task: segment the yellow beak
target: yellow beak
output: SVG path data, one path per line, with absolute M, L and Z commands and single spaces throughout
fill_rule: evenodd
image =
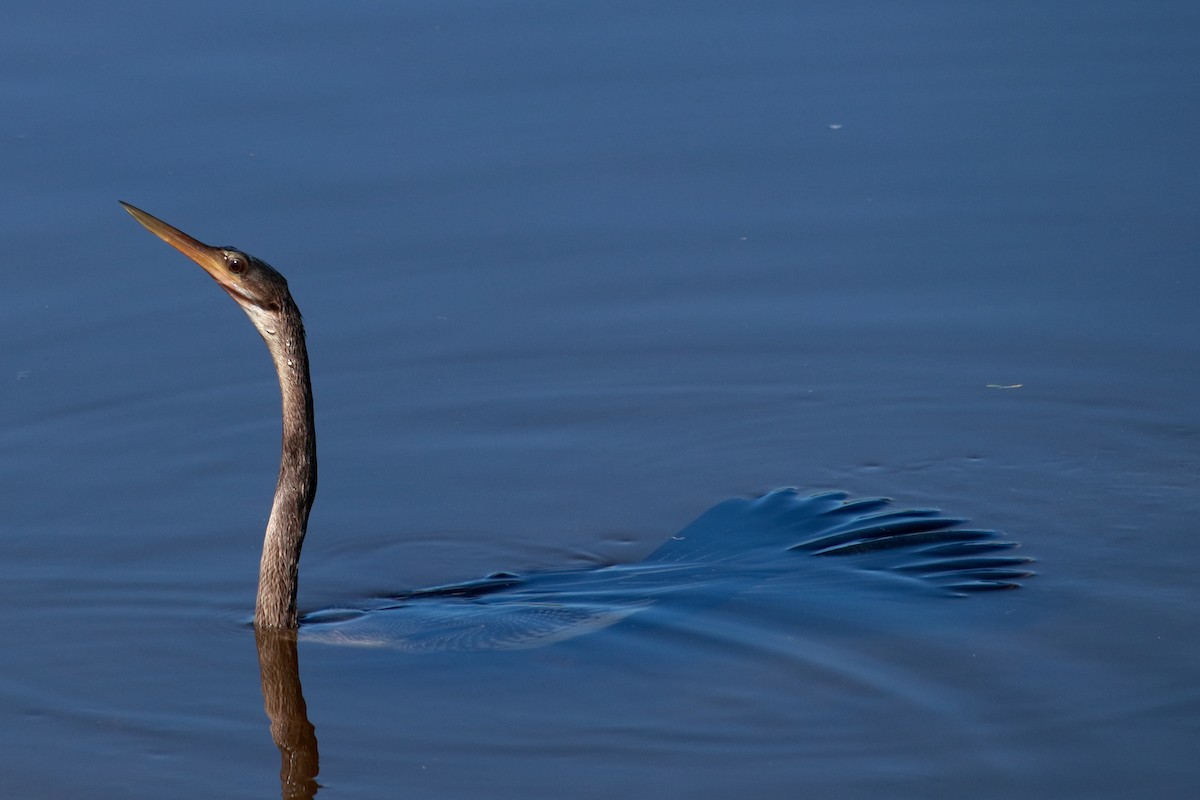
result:
M 236 285 L 236 279 L 227 269 L 224 250 L 204 244 L 161 220 L 123 201 L 119 201 L 123 208 L 148 230 L 198 264 L 220 284 L 224 287 L 231 288 Z

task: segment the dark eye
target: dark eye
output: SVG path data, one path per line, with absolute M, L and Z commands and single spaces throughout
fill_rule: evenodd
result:
M 245 257 L 236 253 L 227 253 L 225 257 L 226 265 L 229 271 L 235 275 L 243 275 L 247 270 L 247 263 Z

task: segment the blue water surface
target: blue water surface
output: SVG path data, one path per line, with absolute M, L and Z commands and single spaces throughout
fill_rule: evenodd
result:
M 0 774 L 11 797 L 268 797 L 280 790 L 278 737 L 319 766 L 320 798 L 461 797 L 1191 797 L 1196 789 L 1200 592 L 1197 588 L 1198 292 L 1200 12 L 1184 3 L 451 3 L 199 3 L 182 6 L 131 2 L 13 6 L 0 33 L 0 237 L 6 257 L 0 280 L 0 600 L 6 609 L 0 676 Z M 771 584 L 690 615 L 621 622 L 570 641 L 522 651 L 421 654 L 302 641 L 296 653 L 258 649 L 248 621 L 278 455 L 278 389 L 258 336 L 212 280 L 131 222 L 116 200 L 128 200 L 207 242 L 243 247 L 286 273 L 309 328 L 323 472 L 301 569 L 303 610 L 494 573 L 637 562 L 715 502 L 789 485 L 940 507 L 1021 541 L 1040 574 L 1019 591 L 951 600 L 852 581 Z M 316 747 L 296 722 L 299 678 Z M 295 797 L 317 788 L 300 768 Z

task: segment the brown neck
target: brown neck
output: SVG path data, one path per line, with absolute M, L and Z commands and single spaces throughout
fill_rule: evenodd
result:
M 277 487 L 262 550 L 255 616 L 256 628 L 297 628 L 298 563 L 317 484 L 317 466 L 313 403 L 303 325 L 297 308 L 289 296 L 278 314 L 267 318 L 248 312 L 267 344 L 276 366 L 282 395 L 282 453 Z

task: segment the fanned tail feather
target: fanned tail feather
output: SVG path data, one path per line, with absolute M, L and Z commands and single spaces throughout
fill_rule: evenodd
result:
M 913 577 L 956 594 L 1019 587 L 1018 581 L 1033 574 L 1027 567 L 1031 558 L 1002 554 L 1019 546 L 996 531 L 961 528 L 966 519 L 946 516 L 936 509 L 889 510 L 890 501 L 884 498 L 848 500 L 845 492 L 831 492 L 804 497 L 791 488 L 776 490 L 754 499 L 733 499 L 714 507 L 649 556 L 646 562 L 736 562 L 753 560 L 785 549 L 822 557 L 847 557 L 860 568 L 889 571 Z

